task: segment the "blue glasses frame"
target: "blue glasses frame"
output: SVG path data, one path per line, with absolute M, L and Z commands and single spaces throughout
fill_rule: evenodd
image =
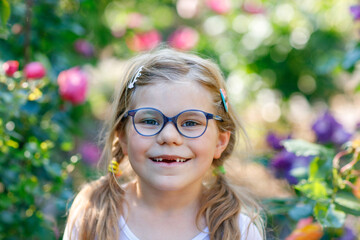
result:
M 205 112 L 201 110 L 195 109 L 191 109 L 185 110 L 172 117 L 168 117 L 165 115 L 159 110 L 155 108 L 147 107 L 143 108 L 140 108 L 132 110 L 130 110 L 125 114 L 124 118 L 126 118 L 130 115 L 132 117 L 132 121 L 134 128 L 139 135 L 148 137 L 157 135 L 158 134 L 162 131 L 168 122 L 172 122 L 174 125 L 179 134 L 185 137 L 190 138 L 196 138 L 200 137 L 206 132 L 208 124 L 208 120 L 212 119 L 223 122 L 223 120 L 220 116 Z M 177 125 L 177 120 L 179 116 L 185 112 L 189 112 L 190 111 L 194 111 L 203 113 L 206 118 L 206 125 L 204 130 L 200 135 L 193 137 L 188 136 L 182 133 L 179 129 Z M 148 135 L 140 133 L 136 127 L 134 118 L 136 113 L 140 110 L 147 110 L 145 109 L 157 111 L 159 113 L 160 113 L 163 119 L 163 123 L 161 127 L 156 133 Z

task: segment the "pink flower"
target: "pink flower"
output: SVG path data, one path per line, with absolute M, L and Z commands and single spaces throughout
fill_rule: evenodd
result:
M 126 39 L 126 43 L 129 48 L 134 51 L 144 51 L 149 50 L 157 46 L 161 41 L 161 36 L 159 32 L 155 30 L 150 31 L 135 35 L 131 38 Z
M 86 74 L 79 67 L 75 67 L 61 72 L 58 77 L 57 82 L 58 80 L 60 96 L 65 100 L 69 101 L 74 104 L 79 104 L 85 101 L 86 97 L 87 88 L 88 82 Z
M 79 150 L 82 157 L 85 162 L 90 165 L 95 165 L 99 160 L 101 153 L 101 152 L 97 145 L 91 142 L 86 142 L 81 145 Z
M 231 8 L 231 0 L 207 0 L 206 3 L 206 4 L 210 9 L 219 14 L 225 14 L 229 12 Z
M 43 78 L 46 74 L 46 70 L 42 63 L 38 62 L 32 62 L 28 64 L 27 64 L 24 69 L 24 74 L 25 78 L 30 80 L 33 79 L 38 79 Z
M 15 60 L 11 60 L 9 61 L 8 61 L 3 64 L 3 68 L 5 72 L 6 75 L 10 77 L 12 77 L 15 72 L 18 71 L 19 63 L 19 62 Z
M 87 41 L 83 39 L 79 39 L 74 43 L 74 47 L 76 51 L 77 52 L 86 57 L 92 57 L 94 54 L 94 48 L 92 44 Z
M 199 38 L 197 31 L 189 27 L 182 27 L 173 32 L 169 38 L 169 43 L 171 47 L 182 50 L 189 50 L 193 48 L 197 43 Z
M 131 29 L 140 27 L 143 22 L 144 18 L 140 13 L 132 13 L 128 15 L 127 24 L 128 28 L 132 28 Z
M 260 14 L 265 13 L 265 9 L 259 4 L 254 3 L 250 2 L 245 2 L 242 7 L 245 12 L 252 14 Z

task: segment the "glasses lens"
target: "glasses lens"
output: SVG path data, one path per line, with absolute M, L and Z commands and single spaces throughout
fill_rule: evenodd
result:
M 204 113 L 200 111 L 186 111 L 184 112 L 178 116 L 177 121 L 177 125 L 180 132 L 185 136 L 193 138 L 202 135 L 206 129 L 207 125 L 207 119 Z
M 150 136 L 158 133 L 158 131 L 162 128 L 163 124 L 163 117 L 161 113 L 160 112 L 153 109 L 142 109 L 137 111 L 134 117 L 134 126 L 137 131 L 142 135 L 146 136 Z

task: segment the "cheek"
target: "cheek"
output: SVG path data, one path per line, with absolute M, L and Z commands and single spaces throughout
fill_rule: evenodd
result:
M 198 155 L 199 156 L 203 156 L 207 158 L 205 159 L 211 159 L 211 161 L 214 157 L 216 148 L 216 140 L 215 135 L 212 134 L 211 136 L 203 136 L 207 138 L 205 138 L 199 139 L 199 141 L 193 144 L 189 144 Z
M 151 146 L 152 145 L 152 141 L 151 138 L 144 137 L 138 134 L 134 129 L 130 129 L 128 132 L 128 138 L 127 136 L 128 142 L 128 148 L 129 154 L 132 153 L 132 155 L 145 153 Z

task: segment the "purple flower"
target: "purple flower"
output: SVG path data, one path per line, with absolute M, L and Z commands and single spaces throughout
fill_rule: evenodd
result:
M 341 124 L 337 122 L 333 116 L 328 112 L 325 113 L 325 114 L 316 120 L 312 127 L 312 128 L 315 133 L 317 137 L 317 141 L 320 143 L 333 143 L 337 145 L 340 145 L 351 139 L 351 134 L 345 131 L 345 130 Z
M 359 121 L 356 125 L 356 130 L 359 131 L 360 131 L 360 123 Z
M 352 136 L 351 134 L 345 131 L 342 127 L 339 127 L 334 130 L 331 140 L 332 138 L 332 142 L 333 142 L 338 145 L 341 145 L 346 142 L 350 140 Z
M 282 151 L 275 155 L 273 159 L 271 161 L 271 168 L 275 174 L 276 178 L 284 178 L 291 184 L 295 184 L 299 181 L 298 180 L 295 176 L 291 175 L 291 170 L 297 168 L 303 167 L 307 168 L 313 158 L 312 156 L 305 157 L 303 156 L 297 156 L 293 153 L 289 152 L 285 150 L 282 150 Z
M 356 236 L 350 228 L 346 227 L 344 229 L 343 235 L 339 238 L 336 240 L 356 240 Z
M 350 7 L 350 11 L 353 16 L 354 20 L 360 20 L 360 5 L 354 5 Z
M 86 163 L 93 166 L 97 163 L 99 159 L 101 154 L 100 150 L 96 144 L 89 142 L 84 142 L 80 147 L 79 151 L 85 163 Z
M 284 150 L 275 155 L 275 156 L 271 161 L 271 167 L 274 172 L 276 177 L 279 178 L 283 178 L 287 179 L 290 184 L 295 184 L 297 183 L 297 179 L 289 174 L 292 168 L 293 162 L 296 157 L 297 156 L 293 153 L 287 152 L 288 151 Z
M 83 39 L 79 39 L 74 43 L 74 47 L 77 52 L 86 57 L 92 57 L 94 54 L 94 48 L 92 44 L 87 41 Z
M 272 132 L 269 132 L 267 135 L 266 140 L 267 144 L 275 150 L 282 150 L 284 148 L 282 144 L 281 145 L 281 141 L 292 138 L 290 136 L 290 135 L 286 137 L 284 136 L 280 136 Z

